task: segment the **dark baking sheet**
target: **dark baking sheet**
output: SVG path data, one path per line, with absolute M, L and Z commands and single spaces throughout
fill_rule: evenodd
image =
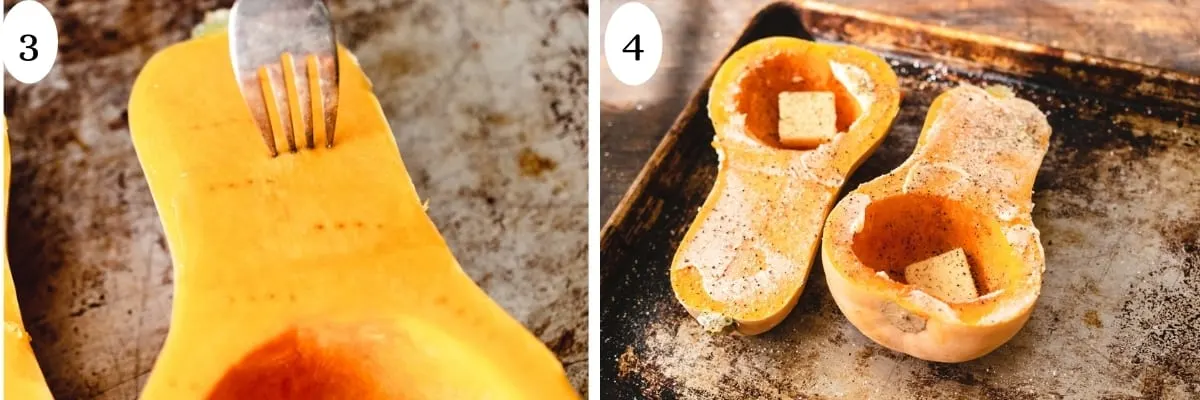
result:
M 798 305 L 785 321 L 765 335 L 748 338 L 705 334 L 673 298 L 667 269 L 677 244 L 712 186 L 718 160 L 710 145 L 713 133 L 705 108 L 708 80 L 695 94 L 601 232 L 601 397 L 605 399 L 678 398 L 719 399 L 783 398 L 1200 399 L 1200 77 L 937 27 L 818 3 L 771 5 L 756 15 L 731 51 L 761 37 L 784 35 L 855 44 L 883 54 L 900 77 L 905 99 L 887 140 L 852 177 L 848 189 L 892 169 L 910 155 L 932 97 L 962 82 L 1006 84 L 1046 112 L 1055 134 L 1036 183 L 1034 222 L 1041 231 L 1048 264 L 1041 296 L 1030 321 L 1012 341 L 986 357 L 959 365 L 925 362 L 875 345 L 845 320 L 830 297 L 821 268 L 816 265 Z

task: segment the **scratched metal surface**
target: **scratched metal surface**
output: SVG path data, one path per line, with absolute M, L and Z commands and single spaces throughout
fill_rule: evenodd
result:
M 849 188 L 894 168 L 910 154 L 932 97 L 960 82 L 1006 84 L 1044 110 L 1054 130 L 1051 146 L 1036 180 L 1034 222 L 1041 231 L 1047 259 L 1042 294 L 1028 324 L 1012 341 L 982 359 L 959 364 L 929 363 L 881 348 L 862 335 L 841 315 L 828 292 L 822 270 L 815 267 L 797 307 L 779 326 L 763 335 L 749 338 L 707 334 L 689 317 L 671 293 L 667 268 L 673 252 L 712 184 L 717 159 L 710 145 L 713 130 L 703 108 L 708 82 L 698 91 L 601 233 L 601 397 L 608 399 L 872 398 L 877 399 L 951 398 L 1022 399 L 1200 399 L 1200 163 L 1200 78 L 1046 48 L 916 25 L 897 19 L 833 8 L 804 12 L 784 3 L 764 9 L 750 24 L 736 46 L 757 38 L 775 35 L 808 36 L 863 45 L 885 56 L 900 76 L 905 97 L 888 139 L 852 178 Z
M 331 1 L 341 38 L 358 56 L 398 137 L 402 154 L 422 197 L 430 200 L 430 213 L 469 275 L 560 356 L 573 383 L 586 394 L 586 79 L 586 5 L 583 1 L 537 0 L 485 2 L 466 0 L 381 0 L 377 1 Z M 46 2 L 60 29 L 61 59 L 45 81 L 28 87 L 6 79 L 5 96 L 14 156 L 9 254 L 22 308 L 38 358 L 56 396 L 61 399 L 134 399 L 167 333 L 172 281 L 171 264 L 152 201 L 129 139 L 126 110 L 129 88 L 142 65 L 155 51 L 185 38 L 207 11 L 231 6 L 231 0 Z

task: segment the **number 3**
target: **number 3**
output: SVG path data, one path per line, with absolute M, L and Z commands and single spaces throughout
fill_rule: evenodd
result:
M 38 50 L 34 47 L 37 43 L 37 38 L 30 34 L 25 34 L 20 37 L 20 42 L 26 45 L 25 48 L 31 51 L 29 52 L 22 51 L 19 56 L 21 60 L 26 61 L 31 61 L 35 60 L 38 56 Z

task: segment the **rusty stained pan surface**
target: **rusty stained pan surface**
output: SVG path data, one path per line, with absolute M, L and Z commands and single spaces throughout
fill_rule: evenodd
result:
M 1040 298 L 1028 324 L 1009 343 L 981 359 L 959 364 L 931 363 L 888 350 L 864 337 L 842 316 L 828 291 L 820 265 L 815 266 L 797 307 L 779 326 L 765 334 L 748 338 L 708 334 L 689 318 L 670 290 L 668 267 L 674 250 L 712 185 L 718 160 L 710 145 L 713 132 L 704 108 L 707 86 L 698 91 L 602 232 L 601 397 L 608 399 L 675 398 L 720 399 L 779 398 L 1200 399 L 1200 199 L 1200 78 L 1035 46 L 918 25 L 900 20 L 810 3 L 805 10 L 785 3 L 767 7 L 752 21 L 735 48 L 763 36 L 788 35 L 846 42 L 872 49 L 886 57 L 901 78 L 905 98 L 887 140 L 853 176 L 848 189 L 897 167 L 913 149 L 927 108 L 936 95 L 960 83 L 1008 85 L 1043 109 L 1054 129 L 1051 146 L 1036 180 L 1034 222 L 1041 231 L 1048 264 Z

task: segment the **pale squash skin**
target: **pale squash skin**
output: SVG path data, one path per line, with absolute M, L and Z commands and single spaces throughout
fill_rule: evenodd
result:
M 555 355 L 468 279 L 425 212 L 398 152 L 397 145 L 365 75 L 349 53 L 341 50 L 341 96 L 335 146 L 270 157 L 234 83 L 225 35 L 219 32 L 163 49 L 148 62 L 133 87 L 129 110 L 132 138 L 162 220 L 175 268 L 175 291 L 170 331 L 141 397 L 146 400 L 172 399 L 303 398 L 406 399 L 478 398 L 501 399 L 578 399 Z
M 1027 321 L 1038 296 L 1045 267 L 1044 252 L 1031 216 L 1033 183 L 1049 143 L 1051 129 L 1044 115 L 1030 102 L 1013 97 L 1007 90 L 987 90 L 965 85 L 941 94 L 931 106 L 914 154 L 894 171 L 864 184 L 847 195 L 828 216 L 822 244 L 823 265 L 830 290 L 843 315 L 865 335 L 885 347 L 929 361 L 962 362 L 984 356 L 1010 340 Z M 963 247 L 972 263 L 972 272 L 982 297 L 964 303 L 949 303 L 902 282 L 880 275 L 881 271 L 895 272 L 911 263 L 953 247 Z
M 895 74 L 884 60 L 860 48 L 816 43 L 789 37 L 776 37 L 758 40 L 736 51 L 718 70 L 710 90 L 708 109 L 716 134 L 713 144 L 721 161 L 714 186 L 678 247 L 670 269 L 672 286 L 677 300 L 709 331 L 749 335 L 763 333 L 778 324 L 794 307 L 802 291 L 815 256 L 824 220 L 845 180 L 881 143 L 899 109 L 900 91 Z M 778 96 L 781 91 L 833 91 L 839 132 L 832 141 L 810 150 L 784 149 L 778 142 Z
M 3 158 L 0 162 L 3 169 L 0 197 L 0 257 L 3 261 L 4 273 L 4 320 L 5 324 L 4 335 L 4 399 L 52 400 L 53 398 L 32 349 L 29 336 L 24 327 L 12 276 L 6 253 L 8 196 L 10 181 L 11 160 L 7 132 L 6 118 L 0 128 L 0 144 L 3 148 Z

